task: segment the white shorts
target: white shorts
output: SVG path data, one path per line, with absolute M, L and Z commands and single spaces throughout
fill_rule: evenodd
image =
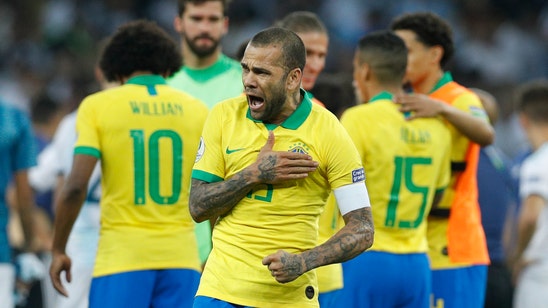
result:
M 14 299 L 15 277 L 15 270 L 12 264 L 6 263 L 0 263 L 0 308 L 14 308 Z
M 514 295 L 514 307 L 525 308 L 538 308 L 540 303 L 544 303 L 545 306 L 548 302 L 548 260 L 544 260 L 533 263 L 524 268 L 518 279 Z

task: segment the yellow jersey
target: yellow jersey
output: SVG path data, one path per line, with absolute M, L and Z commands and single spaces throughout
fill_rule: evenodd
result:
M 325 206 L 326 200 L 332 189 L 364 181 L 363 170 L 360 158 L 350 138 L 336 117 L 323 107 L 312 103 L 307 93 L 301 90 L 304 99 L 294 113 L 279 126 L 264 123 L 253 119 L 249 113 L 247 99 L 243 96 L 227 100 L 213 107 L 204 127 L 203 142 L 193 172 L 193 178 L 208 182 L 215 182 L 227 179 L 256 161 L 259 151 L 266 143 L 270 129 L 275 133 L 274 150 L 306 153 L 319 163 L 317 170 L 304 179 L 274 185 L 266 184 L 250 192 L 225 216 L 220 217 L 213 231 L 213 248 L 204 270 L 197 295 L 207 296 L 244 306 L 272 307 L 292 305 L 296 307 L 318 307 L 318 290 L 315 272 L 310 271 L 291 282 L 283 284 L 277 282 L 262 263 L 264 257 L 282 249 L 290 253 L 300 253 L 318 245 L 318 219 Z
M 419 119 L 407 121 L 404 114 L 399 111 L 399 106 L 392 101 L 392 95 L 387 92 L 382 92 L 371 99 L 369 103 L 349 108 L 341 117 L 341 121 L 354 142 L 361 156 L 368 182 L 367 186 L 371 202 L 375 233 L 375 240 L 371 250 L 402 254 L 427 252 L 428 246 L 426 235 L 426 219 L 431 208 L 434 195 L 437 191 L 444 189 L 448 183 L 450 175 L 450 136 L 448 130 L 440 119 Z
M 85 98 L 78 110 L 77 121 L 78 138 L 75 147 L 75 155 L 82 154 L 94 156 L 101 160 L 102 175 L 101 218 L 100 238 L 94 271 L 94 277 L 124 272 L 148 269 L 181 268 L 201 270 L 194 230 L 194 225 L 189 213 L 188 204 L 191 171 L 197 152 L 201 132 L 208 110 L 202 102 L 168 86 L 162 77 L 155 75 L 143 75 L 132 78 L 124 85 L 96 93 Z

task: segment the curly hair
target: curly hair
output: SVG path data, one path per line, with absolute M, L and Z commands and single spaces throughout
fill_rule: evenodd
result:
M 170 76 L 179 70 L 182 64 L 182 58 L 175 41 L 161 28 L 156 23 L 145 20 L 137 20 L 122 25 L 107 42 L 99 61 L 99 66 L 108 81 L 119 81 L 120 78 L 127 77 L 138 71 L 148 71 L 154 74 Z
M 451 59 L 454 53 L 454 45 L 452 31 L 448 23 L 439 16 L 431 12 L 417 12 L 404 14 L 397 18 L 391 23 L 390 27 L 392 31 L 401 30 L 408 30 L 415 33 L 418 41 L 425 45 L 430 47 L 435 46 L 441 46 L 444 51 L 440 64 L 443 68 Z

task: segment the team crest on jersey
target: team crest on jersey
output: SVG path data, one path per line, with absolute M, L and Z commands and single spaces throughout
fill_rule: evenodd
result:
M 290 146 L 289 151 L 290 152 L 298 153 L 307 154 L 310 150 L 307 145 L 301 142 L 297 142 Z
M 205 143 L 203 139 L 203 137 L 201 137 L 200 140 L 199 145 L 196 156 L 195 163 L 199 161 L 202 157 L 205 151 Z

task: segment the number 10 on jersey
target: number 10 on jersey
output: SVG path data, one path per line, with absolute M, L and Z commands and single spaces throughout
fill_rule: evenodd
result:
M 174 204 L 178 201 L 181 191 L 183 144 L 181 137 L 175 132 L 171 130 L 158 130 L 153 132 L 147 140 L 143 130 L 130 130 L 130 136 L 133 140 L 134 160 L 134 204 L 143 206 L 146 202 L 146 194 L 156 203 L 162 205 L 169 205 Z M 168 175 L 163 177 L 160 173 L 160 159 L 171 159 L 172 165 L 171 180 Z M 163 138 L 171 142 L 171 153 L 163 153 L 160 156 L 160 142 Z M 161 183 L 168 183 L 171 182 L 171 195 L 161 195 Z M 148 164 L 148 174 L 146 174 L 146 164 Z M 148 182 L 148 187 L 145 183 Z

